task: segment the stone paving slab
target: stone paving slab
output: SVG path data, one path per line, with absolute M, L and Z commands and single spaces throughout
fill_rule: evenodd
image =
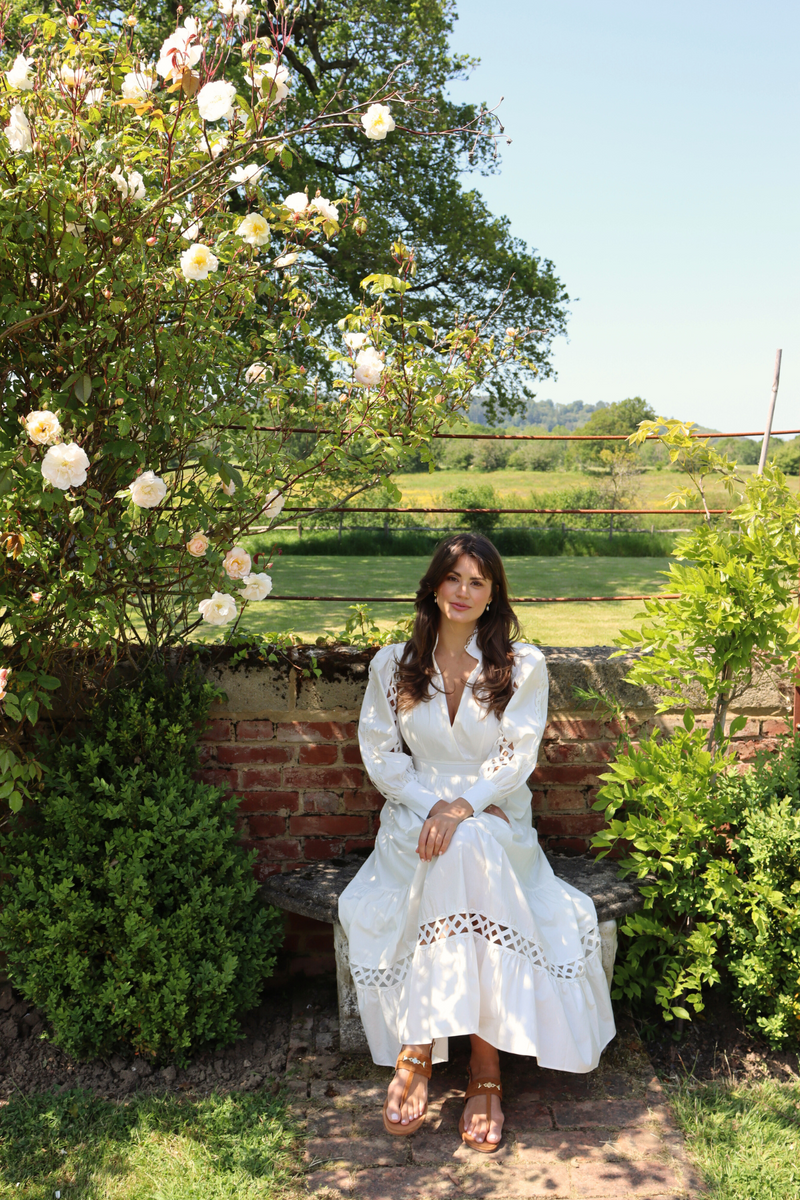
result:
M 426 1121 L 411 1138 L 392 1137 L 384 1130 L 381 1111 L 391 1070 L 340 1055 L 333 1070 L 330 1052 L 331 1017 L 327 1013 L 317 1045 L 318 1021 L 298 1006 L 289 1082 L 290 1111 L 306 1131 L 306 1194 L 321 1200 L 565 1200 L 699 1200 L 706 1192 L 686 1156 L 683 1141 L 641 1042 L 625 1023 L 595 1072 L 585 1077 L 543 1070 L 531 1059 L 501 1054 L 506 1123 L 500 1149 L 492 1155 L 477 1154 L 461 1143 L 457 1126 L 463 1106 L 468 1039 L 451 1039 L 451 1062 L 435 1066 Z

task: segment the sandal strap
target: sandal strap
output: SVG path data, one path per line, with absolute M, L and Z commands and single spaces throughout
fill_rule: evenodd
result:
M 430 1053 L 424 1057 L 417 1054 L 412 1054 L 402 1049 L 397 1059 L 395 1070 L 405 1070 L 416 1074 L 422 1075 L 430 1081 L 432 1073 L 432 1063 Z M 410 1083 L 410 1079 L 406 1082 Z
M 496 1095 L 500 1101 L 503 1095 L 502 1083 L 499 1079 L 488 1076 L 486 1077 L 470 1078 L 465 1094 L 465 1101 L 476 1096 L 485 1096 L 489 1102 L 492 1095 Z

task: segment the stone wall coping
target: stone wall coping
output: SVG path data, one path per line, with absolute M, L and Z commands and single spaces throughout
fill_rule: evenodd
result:
M 233 668 L 227 660 L 233 653 L 217 649 L 205 672 L 225 691 L 227 699 L 214 705 L 214 716 L 233 719 L 304 720 L 355 720 L 359 713 L 370 661 L 378 648 L 300 646 L 281 652 L 281 662 L 268 664 L 255 652 Z M 597 690 L 641 717 L 652 715 L 666 695 L 660 689 L 630 685 L 625 677 L 638 656 L 629 654 L 619 656 L 615 647 L 542 647 L 550 678 L 550 714 L 590 712 L 586 702 L 576 699 L 576 689 Z M 768 716 L 784 714 L 791 706 L 791 684 L 788 678 L 780 683 L 766 673 L 754 677 L 749 687 L 731 704 L 731 712 Z M 307 674 L 312 664 L 321 674 Z M 697 712 L 705 711 L 698 701 Z

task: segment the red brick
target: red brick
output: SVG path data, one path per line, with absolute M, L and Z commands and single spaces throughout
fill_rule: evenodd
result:
M 204 764 L 217 761 L 217 745 L 209 743 L 201 743 L 199 747 L 198 756 L 200 764 Z
M 337 761 L 339 750 L 337 745 L 304 745 L 300 747 L 298 762 L 302 765 L 331 765 Z
M 734 740 L 749 738 L 758 738 L 761 732 L 759 719 L 755 718 L 749 717 L 746 722 L 743 728 L 733 735 Z M 730 725 L 735 716 L 726 721 L 726 729 L 730 730 Z M 776 732 L 785 732 L 785 729 L 781 729 Z M 783 722 L 777 722 L 778 725 L 783 725 Z M 766 734 L 768 730 L 762 730 Z
M 363 762 L 360 750 L 358 745 L 346 745 L 342 747 L 343 760 L 346 764 L 359 765 Z
M 327 767 L 311 768 L 287 767 L 284 772 L 284 781 L 288 786 L 306 789 L 357 788 L 362 784 L 364 777 L 363 771 L 353 767 Z
M 286 763 L 292 760 L 293 753 L 290 748 L 274 745 L 264 746 L 228 745 L 218 746 L 217 759 L 220 763 L 233 764 Z
M 352 792 L 346 792 L 343 797 L 345 809 L 349 811 L 380 811 L 385 803 L 384 798 L 378 791 L 371 789 L 362 789 Z
M 538 813 L 546 811 L 548 807 L 547 798 L 547 792 L 541 789 L 532 789 L 532 798 L 531 805 L 533 813 Z
M 345 843 L 345 853 L 349 854 L 353 851 L 360 850 L 367 850 L 371 851 L 374 847 L 374 838 L 368 838 L 366 839 L 347 839 Z
M 569 856 L 584 855 L 588 849 L 588 841 L 584 838 L 568 838 L 549 837 L 540 839 L 547 850 L 553 853 L 563 854 Z M 607 857 L 615 857 L 612 853 Z
M 202 741 L 211 742 L 224 742 L 231 739 L 232 726 L 230 721 L 224 720 L 216 720 L 208 723 L 202 735 Z
M 597 774 L 588 765 L 541 765 L 536 768 L 533 778 L 536 784 L 550 783 L 595 785 L 599 783 Z
M 247 822 L 251 836 L 266 837 L 271 837 L 286 834 L 286 818 L 278 815 L 268 815 L 250 814 Z
M 302 914 L 292 913 L 287 913 L 287 930 L 291 930 L 299 933 L 306 932 L 320 932 L 326 930 L 332 932 L 331 926 L 325 922 L 320 921 Z
M 313 744 L 328 742 L 352 741 L 357 735 L 357 725 L 349 723 L 345 724 L 334 722 L 292 722 L 279 724 L 277 732 L 278 740 L 284 742 L 303 742 Z
M 195 777 L 198 781 L 209 784 L 221 786 L 227 789 L 228 791 L 232 791 L 236 781 L 234 774 L 228 771 L 219 769 L 209 769 L 205 768 L 195 772 Z
M 253 720 L 251 721 L 239 721 L 236 726 L 236 733 L 237 741 L 256 740 L 262 741 L 272 739 L 274 731 L 273 722 L 266 720 Z
M 307 860 L 312 861 L 334 858 L 341 856 L 344 851 L 344 842 L 331 838 L 320 839 L 306 838 L 304 845 L 304 855 Z
M 759 753 L 766 752 L 775 752 L 778 748 L 778 743 L 776 739 L 768 738 L 764 738 L 733 743 L 738 759 L 745 762 L 754 760 Z
M 261 861 L 268 861 L 272 859 L 299 859 L 302 855 L 299 841 L 292 838 L 273 838 L 261 843 L 256 847 Z
M 242 793 L 239 800 L 239 809 L 245 813 L 290 812 L 299 812 L 299 794 L 295 791 L 260 791 L 256 790 Z
M 791 732 L 791 725 L 782 719 L 766 719 L 762 721 L 762 734 L 765 736 L 776 736 L 789 733 Z
M 289 832 L 293 835 L 300 836 L 316 834 L 325 834 L 333 836 L 339 836 L 364 834 L 368 833 L 368 820 L 367 816 L 343 815 L 297 815 L 289 818 Z
M 606 732 L 603 723 L 594 719 L 561 718 L 547 723 L 543 737 L 544 741 L 561 740 L 596 740 L 604 737 Z
M 254 876 L 258 882 L 264 882 L 272 876 L 281 872 L 281 865 L 277 863 L 267 863 L 262 860 L 255 862 L 253 870 Z
M 341 810 L 342 799 L 337 793 L 320 791 L 320 792 L 307 791 L 304 795 L 303 802 L 303 813 L 320 813 L 324 814 L 337 813 Z
M 574 763 L 581 762 L 588 763 L 605 762 L 610 758 L 615 749 L 612 743 L 605 741 L 589 742 L 555 743 L 544 746 L 546 760 L 551 763 Z
M 537 823 L 537 831 L 541 836 L 555 835 L 572 836 L 591 835 L 606 824 L 602 814 L 585 814 L 565 814 L 559 815 L 545 814 L 540 817 Z
M 575 789 L 566 789 L 552 788 L 547 791 L 547 807 L 548 811 L 571 812 L 585 812 L 591 807 L 591 800 L 582 792 Z
M 244 791 L 251 788 L 258 789 L 272 788 L 281 789 L 281 771 L 279 767 L 264 767 L 242 771 L 239 785 Z

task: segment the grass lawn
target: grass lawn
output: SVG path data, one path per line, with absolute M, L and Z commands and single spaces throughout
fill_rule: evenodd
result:
M 688 1151 L 710 1186 L 709 1200 L 797 1200 L 800 1196 L 800 1085 L 769 1082 L 729 1087 L 716 1084 L 690 1084 L 671 1094 L 675 1116 L 686 1138 Z
M 653 593 L 663 586 L 658 572 L 666 569 L 666 558 L 508 557 L 506 563 L 512 596 L 578 596 Z M 382 557 L 368 558 L 325 556 L 295 557 L 277 557 L 272 569 L 275 595 L 412 596 L 429 560 L 421 557 Z M 543 644 L 569 646 L 609 644 L 620 628 L 630 626 L 641 605 L 636 602 L 519 606 L 518 613 L 526 639 Z M 326 630 L 341 631 L 350 613 L 348 604 L 269 600 L 249 606 L 239 627 L 242 632 L 274 632 L 295 631 L 311 642 Z M 412 604 L 375 604 L 371 608 L 381 626 L 388 627 L 413 613 Z
M 269 1200 L 298 1195 L 302 1190 L 296 1136 L 279 1100 L 263 1094 L 213 1096 L 202 1100 L 177 1099 L 173 1096 L 136 1098 L 121 1104 L 97 1099 L 85 1091 L 17 1096 L 0 1110 L 0 1199 L 51 1200 L 55 1196 L 85 1200 Z

